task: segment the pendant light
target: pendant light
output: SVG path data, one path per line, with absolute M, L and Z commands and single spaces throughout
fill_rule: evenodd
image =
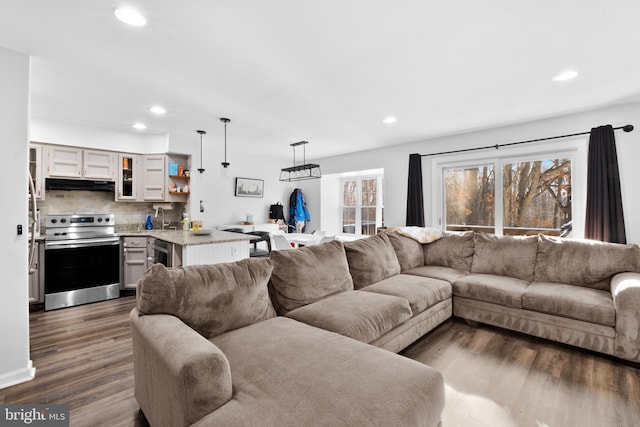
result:
M 206 131 L 202 130 L 198 130 L 196 131 L 199 135 L 200 133 L 200 167 L 198 170 L 198 172 L 202 174 L 205 170 L 202 166 L 202 138 L 206 133 Z
M 309 141 L 300 141 L 295 143 L 290 144 L 293 148 L 293 167 L 283 168 L 280 174 L 280 181 L 288 181 L 288 182 L 301 180 L 322 178 L 319 164 L 306 164 L 306 153 L 305 146 Z M 303 151 L 303 164 L 296 166 L 296 148 L 302 145 Z
M 230 119 L 226 118 L 220 118 L 220 121 L 224 123 L 224 162 L 221 162 L 221 165 L 226 169 L 230 164 L 227 160 L 227 125 L 230 121 Z

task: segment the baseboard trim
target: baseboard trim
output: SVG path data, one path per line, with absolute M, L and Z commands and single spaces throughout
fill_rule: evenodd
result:
M 6 388 L 14 385 L 33 380 L 35 376 L 36 369 L 33 365 L 32 361 L 29 359 L 27 367 L 1 375 L 0 378 L 0 389 Z

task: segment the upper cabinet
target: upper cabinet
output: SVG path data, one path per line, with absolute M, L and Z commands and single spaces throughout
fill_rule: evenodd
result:
M 47 177 L 57 177 L 80 178 L 82 177 L 82 154 L 83 150 L 81 148 L 58 146 L 47 146 L 47 153 L 48 162 L 47 171 Z
M 120 153 L 103 150 L 84 149 L 77 147 L 30 143 L 29 168 L 35 182 L 37 198 L 44 199 L 44 178 L 60 178 L 85 179 L 103 181 L 115 181 L 115 200 L 125 202 L 187 202 L 190 191 L 190 178 L 189 174 L 190 156 L 178 154 L 144 154 Z
M 45 193 L 44 188 L 43 165 L 43 147 L 41 144 L 31 143 L 29 149 L 29 169 L 35 188 L 35 195 L 37 200 L 44 200 Z
M 105 180 L 114 181 L 114 168 L 115 154 L 111 152 L 90 150 L 83 150 L 83 163 L 84 167 L 83 172 L 83 177 L 88 179 Z
M 165 201 L 168 190 L 166 185 L 167 155 L 143 155 L 143 166 L 142 170 L 143 174 L 142 185 L 142 200 L 147 201 Z
M 114 165 L 115 154 L 107 151 L 89 150 L 75 147 L 59 146 L 47 146 L 47 156 L 48 160 L 47 177 L 66 178 L 79 178 L 114 181 Z
M 128 154 L 118 154 L 116 190 L 116 201 L 138 201 L 139 191 L 138 185 L 140 173 L 139 174 L 140 155 Z

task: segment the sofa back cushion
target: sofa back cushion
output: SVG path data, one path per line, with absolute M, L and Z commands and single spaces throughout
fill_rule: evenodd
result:
M 279 314 L 284 314 L 295 309 L 314 302 L 333 294 L 353 289 L 353 282 L 350 275 L 344 248 L 342 242 L 334 240 L 320 245 L 307 246 L 296 250 L 271 251 L 270 258 L 274 266 L 271 279 L 272 296 Z
M 471 270 L 472 273 L 489 274 L 511 277 L 531 282 L 533 281 L 537 252 L 538 236 L 498 236 L 486 233 L 476 233 L 475 248 Z
M 422 244 L 412 238 L 403 235 L 397 232 L 392 232 L 387 234 L 389 240 L 395 251 L 396 256 L 401 268 L 401 272 L 403 272 L 422 266 L 424 262 L 424 258 Z
M 348 267 L 352 278 L 355 289 L 359 289 L 401 273 L 401 268 L 393 246 L 390 241 L 387 233 L 380 233 L 370 237 L 345 243 L 344 245 L 348 262 Z
M 155 264 L 145 272 L 144 276 L 138 283 L 138 299 L 137 304 L 140 314 L 172 314 L 206 338 L 211 338 L 226 332 L 277 316 L 269 298 L 267 284 L 273 268 L 268 258 L 258 259 L 253 258 L 227 264 L 205 265 L 198 265 L 176 268 L 167 268 L 160 264 Z
M 474 232 L 470 231 L 465 232 L 446 232 L 442 238 L 434 242 L 423 245 L 423 251 L 424 265 L 448 267 L 470 272 L 474 251 Z
M 575 240 L 539 235 L 539 252 L 535 270 L 535 280 L 541 282 L 554 282 L 581 286 L 608 291 L 610 287 L 610 280 L 615 274 L 623 272 L 640 272 L 640 248 L 635 244 L 629 245 L 583 240 Z

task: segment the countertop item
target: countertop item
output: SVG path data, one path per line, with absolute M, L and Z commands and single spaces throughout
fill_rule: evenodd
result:
M 175 230 L 147 230 L 141 231 L 120 232 L 120 236 L 150 236 L 171 243 L 184 246 L 212 244 L 240 241 L 250 241 L 259 239 L 259 237 L 245 234 L 228 232 L 216 230 L 211 230 L 210 234 L 202 235 L 196 235 L 191 231 Z

